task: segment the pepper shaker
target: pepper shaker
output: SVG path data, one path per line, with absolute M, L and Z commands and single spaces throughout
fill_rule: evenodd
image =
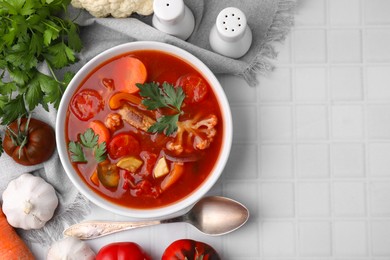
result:
M 195 25 L 195 21 L 194 16 L 191 10 L 184 4 L 183 0 L 154 0 L 153 6 L 154 10 L 154 14 L 152 19 L 152 23 L 154 27 L 161 31 L 185 40 L 191 35 L 194 29 Z
M 214 51 L 225 56 L 233 58 L 239 58 L 243 56 L 249 49 L 251 45 L 252 41 L 252 32 L 247 24 L 247 20 L 245 15 L 240 9 L 233 7 L 229 7 L 222 10 L 217 16 L 216 23 L 212 28 L 210 32 L 209 39 L 211 47 Z

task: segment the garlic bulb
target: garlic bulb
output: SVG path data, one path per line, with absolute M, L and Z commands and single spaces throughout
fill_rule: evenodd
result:
M 72 237 L 68 237 L 54 243 L 50 248 L 47 254 L 47 260 L 80 260 L 78 259 L 87 260 L 95 260 L 95 254 L 92 250 L 88 245 L 88 244 L 76 238 Z
M 13 227 L 25 229 L 38 229 L 43 227 L 47 221 L 51 219 L 58 204 L 58 200 L 54 188 L 48 183 L 40 177 L 25 173 L 10 182 L 2 194 L 3 202 L 2 209 L 7 218 L 7 220 Z

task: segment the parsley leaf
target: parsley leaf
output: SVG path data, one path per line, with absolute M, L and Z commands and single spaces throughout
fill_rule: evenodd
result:
M 35 33 L 31 35 L 30 43 L 29 45 L 29 49 L 31 53 L 35 53 L 38 57 L 41 53 L 43 44 L 42 42 L 42 38 L 41 38 Z M 33 57 L 35 57 L 34 54 Z
M 159 133 L 163 132 L 168 136 L 177 131 L 177 123 L 179 118 L 179 114 L 174 114 L 176 115 L 165 115 L 157 119 L 157 122 L 151 126 L 148 130 L 148 132 L 150 132 L 154 133 L 159 132 Z
M 88 128 L 85 133 L 80 135 L 80 140 L 84 147 L 90 148 L 94 148 L 98 143 L 98 140 L 99 136 L 95 134 L 93 130 L 90 128 Z
M 78 52 L 81 51 L 82 47 L 82 43 L 80 38 L 78 35 L 78 28 L 74 23 L 70 23 L 69 27 L 68 36 L 68 43 L 70 48 Z
M 49 46 L 51 44 L 52 40 L 54 40 L 58 38 L 59 34 L 58 30 L 54 30 L 56 29 L 49 27 L 44 31 L 43 38 L 43 42 L 45 46 Z
M 157 119 L 157 122 L 151 126 L 148 130 L 148 132 L 157 133 L 163 133 L 168 136 L 174 133 L 178 129 L 177 124 L 179 117 L 182 113 L 181 107 L 183 102 L 185 98 L 185 94 L 181 87 L 176 87 L 166 82 L 162 83 L 162 88 L 157 82 L 151 82 L 153 83 L 136 84 L 140 90 L 139 94 L 143 97 L 142 103 L 150 110 L 161 108 L 166 108 L 174 112 L 167 115 L 163 115 Z
M 20 14 L 23 15 L 30 15 L 34 13 L 35 11 L 34 12 L 35 5 L 34 7 L 35 3 L 33 1 L 29 1 L 21 0 L 22 4 L 23 2 L 24 4 L 21 10 L 20 9 Z
M 38 81 L 39 81 L 42 92 L 44 93 L 43 100 L 41 100 L 41 104 L 45 107 L 45 103 L 46 104 L 52 103 L 56 109 L 57 108 L 58 108 L 60 101 L 62 95 L 64 91 L 64 86 L 51 77 L 48 76 L 41 73 L 38 76 Z M 66 86 L 70 81 L 66 83 L 65 82 Z
M 75 73 L 70 71 L 68 71 L 64 74 L 63 81 L 67 86 L 69 84 L 73 77 L 74 77 Z
M 94 147 L 94 154 L 95 160 L 99 163 L 104 161 L 105 159 L 106 161 L 106 144 L 107 143 L 103 142 Z
M 137 83 L 136 85 L 140 90 L 139 94 L 143 97 L 146 98 L 141 102 L 150 110 L 152 110 L 160 108 L 168 107 L 164 94 L 161 88 L 159 88 L 159 84 L 155 82 L 150 82 L 152 83 L 147 83 L 143 84 Z
M 1 81 L 0 82 L 0 95 L 4 95 L 5 96 L 9 95 L 14 91 L 18 88 L 17 87 L 15 83 L 13 82 L 9 82 L 5 83 Z
M 171 106 L 173 106 L 177 111 L 181 111 L 181 106 L 184 100 L 185 96 L 184 92 L 181 87 L 175 88 L 170 84 L 166 82 L 164 82 L 163 85 L 164 92 L 166 93 L 165 99 L 166 101 L 165 102 Z
M 8 70 L 11 80 L 17 84 L 17 86 L 23 86 L 29 81 L 29 77 L 28 74 L 25 73 L 24 74 L 22 70 L 15 68 L 16 69 L 11 69 L 9 68 Z
M 3 106 L 1 110 L 2 114 L 2 124 L 6 124 L 13 121 L 21 115 L 26 115 L 27 113 L 23 97 L 23 95 L 19 95 L 12 99 L 8 99 L 8 103 L 7 101 Z
M 73 54 L 73 51 L 67 47 L 65 43 L 61 42 L 58 43 L 47 48 L 47 53 L 42 54 L 45 58 L 54 68 L 59 69 L 71 63 L 75 60 L 71 53 Z M 71 56 L 73 57 L 68 57 Z
M 28 83 L 27 88 L 28 86 L 25 97 L 26 99 L 26 103 L 28 104 L 28 108 L 31 110 L 33 110 L 39 103 L 43 96 L 43 93 L 40 86 L 38 79 L 36 77 Z
M 72 163 L 73 162 L 79 162 L 83 163 L 88 162 L 84 153 L 84 147 L 93 151 L 94 157 L 97 163 L 99 163 L 106 160 L 107 153 L 106 146 L 106 142 L 98 143 L 99 135 L 95 134 L 95 132 L 89 127 L 84 133 L 79 135 L 80 142 L 78 141 L 69 141 L 68 147 Z
M 70 142 L 69 143 L 68 148 L 70 153 L 71 161 L 74 162 L 87 162 L 87 160 L 84 154 L 83 149 L 80 143 L 72 141 Z

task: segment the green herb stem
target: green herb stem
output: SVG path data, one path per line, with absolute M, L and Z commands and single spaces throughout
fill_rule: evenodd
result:
M 64 85 L 64 82 L 58 80 L 58 78 L 57 78 L 53 69 L 51 65 L 50 66 L 50 62 L 45 59 L 46 63 L 51 74 L 51 75 L 56 82 L 60 84 Z

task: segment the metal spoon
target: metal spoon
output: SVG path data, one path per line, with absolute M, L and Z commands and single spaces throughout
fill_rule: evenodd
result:
M 210 197 L 206 197 L 200 200 L 185 214 L 181 216 L 162 220 L 137 221 L 129 222 L 92 221 L 88 221 L 73 225 L 63 231 L 64 235 L 76 237 L 81 240 L 97 238 L 103 236 L 125 230 L 154 225 L 167 223 L 184 222 L 191 224 L 204 234 L 213 235 L 222 235 L 233 231 L 245 224 L 249 217 L 249 212 L 247 208 L 238 202 L 228 198 L 216 196 L 212 196 Z

